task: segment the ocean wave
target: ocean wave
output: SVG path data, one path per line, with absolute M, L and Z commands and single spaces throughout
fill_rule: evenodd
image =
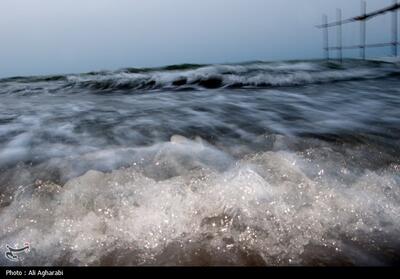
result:
M 154 90 L 175 90 L 233 88 L 263 88 L 337 82 L 342 81 L 363 80 L 398 76 L 400 71 L 396 64 L 371 61 L 346 60 L 343 64 L 332 62 L 310 61 L 284 62 L 253 62 L 238 64 L 204 65 L 189 64 L 175 65 L 157 68 L 128 68 L 117 71 L 94 72 L 77 75 L 63 75 L 36 77 L 17 77 L 0 80 L 3 83 L 14 83 L 21 84 L 58 82 L 61 90 L 69 87 L 76 88 L 87 88 L 95 90 L 135 90 L 139 91 Z
M 68 80 L 73 86 L 84 87 L 99 90 L 122 90 L 126 89 L 143 90 L 172 89 L 177 90 L 182 89 L 199 89 L 204 88 L 208 89 L 227 88 L 261 88 L 291 86 L 310 84 L 357 80 L 372 79 L 385 77 L 398 73 L 398 69 L 379 67 L 374 62 L 374 68 L 368 63 L 368 67 L 360 65 L 353 67 L 330 64 L 303 62 L 289 64 L 283 63 L 269 64 L 271 63 L 255 63 L 239 65 L 227 65 L 197 66 L 192 68 L 178 67 L 174 67 L 169 70 L 163 69 L 156 71 L 141 72 L 139 71 L 133 73 L 129 70 L 105 75 L 95 76 L 79 76 L 69 77 Z
M 147 173 L 136 164 L 106 173 L 93 170 L 69 180 L 63 185 L 48 181 L 36 181 L 33 185 L 17 189 L 8 206 L 1 208 L 0 233 L 3 243 L 16 244 L 22 241 L 30 241 L 31 253 L 24 256 L 24 263 L 32 265 L 280 265 L 344 264 L 373 265 L 389 264 L 393 259 L 392 249 L 399 246 L 400 223 L 398 218 L 400 211 L 399 165 L 394 163 L 380 170 L 363 169 L 361 173 L 344 162 L 350 160 L 346 154 L 368 153 L 368 146 L 362 150 L 343 146 L 341 150 L 325 143 L 299 152 L 278 149 L 283 138 L 277 136 L 274 150 L 251 155 L 236 160 L 201 140 L 192 141 L 176 135 L 171 141 L 154 147 L 159 150 L 149 157 L 144 155 L 149 150 L 143 150 L 143 158 L 147 158 Z M 212 166 L 221 166 L 221 162 L 226 162 L 226 168 L 218 170 Z M 164 172 L 171 174 L 161 178 L 157 175 Z
M 400 263 L 400 175 L 400 113 L 399 69 L 396 64 L 366 61 L 345 60 L 343 64 L 334 62 L 302 61 L 273 63 L 255 62 L 232 65 L 179 65 L 149 69 L 127 69 L 71 75 L 11 78 L 0 80 L 0 191 L 0 241 L 3 247 L 7 245 L 18 247 L 29 241 L 31 250 L 15 263 L 0 256 L 0 265 L 327 265 L 394 265 Z M 185 93 L 174 92 L 188 89 Z

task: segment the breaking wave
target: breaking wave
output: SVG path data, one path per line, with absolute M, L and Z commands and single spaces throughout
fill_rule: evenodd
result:
M 137 150 L 136 161 L 129 167 L 106 173 L 92 170 L 61 185 L 39 180 L 32 186 L 18 189 L 9 206 L 1 209 L 0 229 L 2 242 L 14 244 L 28 239 L 32 248 L 24 263 L 36 265 L 48 264 L 65 265 L 294 265 L 378 265 L 395 263 L 396 255 L 392 248 L 400 249 L 400 190 L 399 163 L 394 162 L 381 169 L 358 169 L 351 165 L 346 153 L 350 153 L 356 158 L 364 158 L 365 154 L 370 154 L 367 147 L 356 149 L 346 146 L 337 146 L 317 141 L 306 143 L 307 147 L 298 153 L 281 147 L 290 139 L 279 136 L 274 137 L 272 150 L 235 160 L 202 140 L 194 141 L 175 135 L 171 141 L 144 150 Z
M 161 68 L 146 68 L 142 69 L 128 68 L 113 72 L 107 71 L 75 75 L 63 75 L 39 77 L 17 77 L 0 80 L 3 83 L 14 83 L 51 82 L 60 82 L 54 91 L 70 88 L 87 88 L 95 90 L 136 90 L 140 91 L 153 90 L 183 90 L 229 88 L 257 88 L 286 87 L 310 84 L 327 83 L 345 81 L 374 79 L 393 76 L 400 73 L 398 66 L 392 63 L 347 60 L 343 65 L 333 62 L 306 61 L 279 63 L 254 62 L 240 64 L 200 65 L 186 64 L 169 66 Z

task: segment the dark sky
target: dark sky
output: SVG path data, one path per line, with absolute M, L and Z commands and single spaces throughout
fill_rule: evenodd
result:
M 0 0 L 0 76 L 33 75 L 79 72 L 126 67 L 147 67 L 183 63 L 212 63 L 235 62 L 254 60 L 277 60 L 319 58 L 322 54 L 321 47 L 322 33 L 313 26 L 321 22 L 321 14 L 326 13 L 333 21 L 337 8 L 343 8 L 343 16 L 348 17 L 360 14 L 360 0 L 165 0 Z M 390 41 L 390 15 L 368 21 L 368 43 Z M 344 28 L 344 44 L 358 44 L 359 24 L 353 24 Z M 368 0 L 368 11 L 391 4 L 393 0 Z M 370 56 L 382 56 L 390 54 L 389 49 L 368 51 Z M 358 52 L 346 52 L 350 57 Z M 331 40 L 335 41 L 333 29 Z

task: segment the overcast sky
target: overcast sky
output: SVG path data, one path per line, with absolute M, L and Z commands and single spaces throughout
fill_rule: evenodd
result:
M 322 36 L 320 31 L 313 26 L 321 22 L 321 14 L 326 13 L 332 21 L 335 17 L 336 8 L 343 8 L 343 17 L 358 15 L 360 11 L 360 0 L 147 0 L 0 0 L 0 76 L 32 75 L 80 72 L 127 67 L 147 67 L 183 63 L 212 63 L 235 62 L 254 60 L 279 60 L 317 58 L 321 57 Z M 368 22 L 368 43 L 389 41 L 391 18 L 387 15 Z M 359 29 L 358 23 L 344 27 L 344 44 L 357 44 Z M 368 0 L 368 11 L 391 4 L 393 0 Z M 373 56 L 390 54 L 390 49 L 368 51 Z M 345 52 L 349 55 L 354 55 L 358 52 Z M 332 43 L 336 31 L 332 30 Z

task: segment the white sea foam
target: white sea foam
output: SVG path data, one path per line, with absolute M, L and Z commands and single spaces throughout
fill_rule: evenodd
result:
M 400 245 L 397 237 L 400 232 L 400 194 L 398 165 L 393 165 L 382 171 L 364 171 L 359 174 L 342 164 L 343 155 L 329 148 L 311 149 L 298 153 L 287 151 L 271 151 L 249 156 L 238 161 L 225 170 L 217 170 L 211 165 L 222 165 L 214 160 L 235 161 L 202 141 L 192 141 L 176 135 L 170 142 L 156 147 L 159 151 L 148 163 L 147 174 L 134 165 L 107 173 L 91 171 L 70 180 L 63 187 L 49 182 L 39 182 L 31 189 L 21 188 L 16 192 L 10 205 L 0 210 L 0 234 L 2 243 L 15 244 L 25 241 L 31 242 L 32 252 L 24 257 L 24 264 L 76 264 L 80 265 L 115 264 L 237 264 L 260 264 L 273 265 L 325 263 L 336 264 L 335 259 L 352 264 L 385 264 L 384 260 L 374 256 L 374 252 L 384 250 L 387 245 Z M 346 182 L 335 174 L 337 170 L 350 179 Z M 160 178 L 158 174 L 164 171 L 175 174 Z M 311 159 L 317 151 L 319 159 Z

